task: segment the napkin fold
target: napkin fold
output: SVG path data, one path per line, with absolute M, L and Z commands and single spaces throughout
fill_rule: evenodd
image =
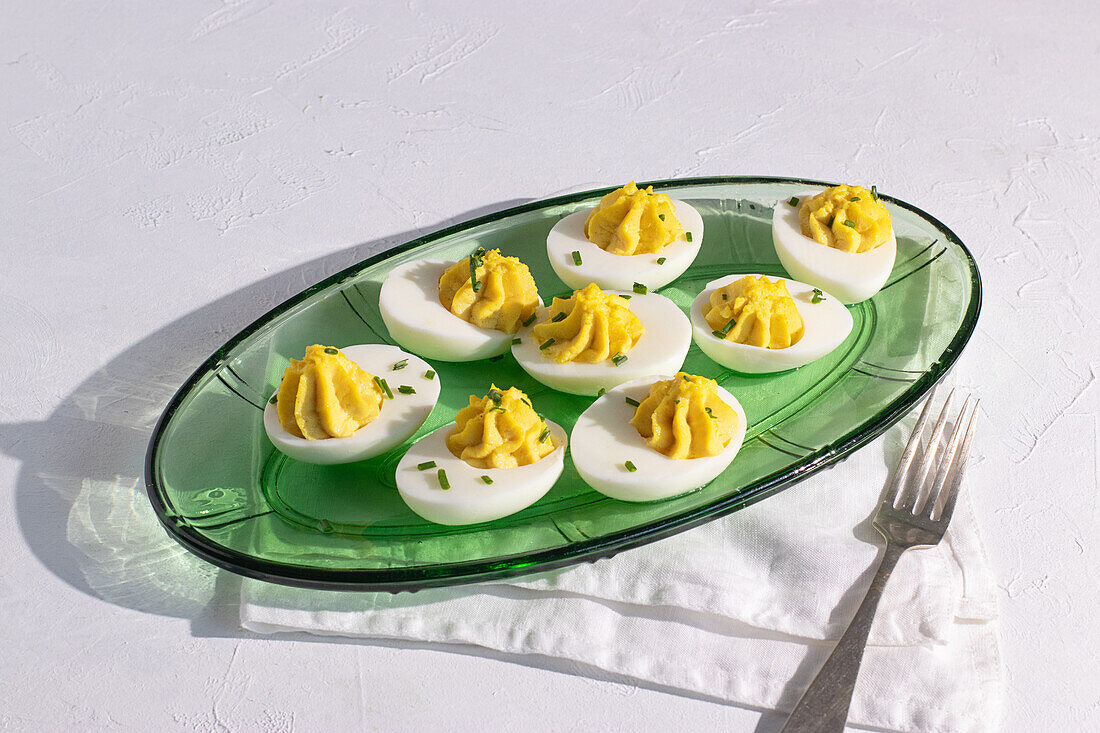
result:
M 889 470 L 898 457 L 906 430 L 901 425 L 842 463 L 757 504 L 688 532 L 596 562 L 516 580 L 398 594 L 309 591 L 248 580 L 242 584 L 241 624 L 257 634 L 296 631 L 365 638 L 414 640 L 485 647 L 518 657 L 533 654 L 565 659 L 636 680 L 760 708 L 789 711 L 811 680 L 856 611 L 875 571 L 883 542 L 869 523 Z M 877 612 L 849 716 L 849 725 L 904 731 L 973 731 L 999 728 L 1004 683 L 996 631 L 996 590 L 965 489 L 945 539 L 937 547 L 906 552 L 891 578 Z

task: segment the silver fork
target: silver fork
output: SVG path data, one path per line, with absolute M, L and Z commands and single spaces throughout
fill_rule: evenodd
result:
M 844 728 L 863 653 L 874 615 L 885 585 L 902 554 L 910 548 L 936 546 L 944 535 L 956 502 L 974 430 L 979 400 L 968 396 L 954 421 L 954 426 L 945 448 L 941 451 L 944 433 L 951 414 L 954 391 L 947 397 L 926 447 L 921 451 L 922 438 L 935 394 L 934 390 L 926 400 L 916 426 L 873 520 L 873 525 L 886 539 L 886 548 L 866 596 L 839 642 L 793 710 L 781 733 L 840 731 Z M 919 451 L 920 461 L 913 465 Z

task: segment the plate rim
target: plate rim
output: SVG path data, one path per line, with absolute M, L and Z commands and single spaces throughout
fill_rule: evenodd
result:
M 156 423 L 146 451 L 143 473 L 148 497 L 160 524 L 173 539 L 203 560 L 242 576 L 268 582 L 312 589 L 399 592 L 493 580 L 554 570 L 583 562 L 593 562 L 683 532 L 748 506 L 791 486 L 810 474 L 833 465 L 875 439 L 901 419 L 953 366 L 973 334 L 981 311 L 982 285 L 976 259 L 959 237 L 938 218 L 910 203 L 883 193 L 879 197 L 930 222 L 965 255 L 973 289 L 961 324 L 936 363 L 878 413 L 879 419 L 853 436 L 850 432 L 805 456 L 795 468 L 776 471 L 743 487 L 740 491 L 700 507 L 601 537 L 571 543 L 565 547 L 477 560 L 414 567 L 362 570 L 316 568 L 270 561 L 223 547 L 184 524 L 172 522 L 156 481 L 156 454 L 165 428 L 194 386 L 205 376 L 228 362 L 227 353 L 275 318 L 324 289 L 348 279 L 366 269 L 415 248 L 503 218 L 601 196 L 619 188 L 611 186 L 531 201 L 441 228 L 375 254 L 317 282 L 275 306 L 236 333 L 198 366 L 170 398 Z M 801 184 L 812 186 L 832 186 L 836 183 L 807 178 L 775 176 L 704 176 L 643 181 L 638 185 L 657 189 L 712 185 Z M 524 566 L 516 568 L 511 561 L 523 557 Z

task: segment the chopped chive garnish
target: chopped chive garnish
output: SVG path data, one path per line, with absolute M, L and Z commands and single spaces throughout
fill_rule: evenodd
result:
M 375 376 L 374 381 L 381 391 L 382 390 L 389 399 L 393 399 L 393 394 L 385 379 Z
M 633 285 L 633 292 L 637 294 L 646 294 L 648 290 L 646 286 L 642 284 L 635 282 Z
M 879 198 L 876 185 L 872 185 L 871 190 L 872 199 L 877 202 Z
M 814 288 L 811 300 L 811 304 L 816 304 L 821 302 L 825 300 L 823 293 L 820 289 Z
M 551 346 L 555 342 L 555 338 L 550 338 L 539 346 L 539 350 L 544 350 Z
M 621 297 L 628 300 L 631 299 L 632 296 L 631 295 L 623 294 L 618 297 Z
M 690 384 L 690 376 L 686 374 L 681 374 L 682 378 L 685 382 L 689 382 Z
M 336 348 L 330 347 L 326 347 L 323 351 L 327 354 L 334 355 L 338 354 L 338 350 Z
M 568 316 L 564 311 L 560 312 L 553 317 L 550 322 L 555 323 L 559 322 L 563 320 Z
M 640 406 L 640 402 L 630 397 L 625 397 L 625 403 L 632 406 L 636 407 Z
M 856 197 L 851 197 L 850 202 L 862 201 L 861 197 L 856 196 Z
M 842 223 L 843 223 L 843 225 L 851 228 L 855 228 L 855 223 L 848 219 L 845 219 Z
M 619 366 L 626 361 L 628 357 L 624 355 L 620 352 L 611 357 L 611 359 L 615 366 Z
M 533 323 L 536 318 L 537 313 L 533 313 L 521 324 L 525 327 Z
M 736 323 L 735 319 L 731 318 L 724 327 L 720 330 L 712 331 L 713 335 L 721 339 L 725 339 Z
M 542 432 L 539 437 L 539 442 L 545 442 L 550 434 L 550 430 L 547 426 Z
M 511 343 L 514 345 L 518 345 L 522 343 L 522 339 L 518 337 L 516 337 L 512 339 Z
M 728 299 L 728 293 L 724 292 L 722 294 L 722 299 L 723 301 L 727 301 Z
M 471 281 L 471 286 L 474 293 L 479 291 L 481 284 L 478 280 L 476 271 L 478 267 L 482 265 L 486 251 L 480 247 L 468 257 Z
M 663 214 L 658 214 L 658 216 L 661 221 L 665 221 L 665 215 Z
M 276 395 L 272 395 L 272 396 L 269 401 L 269 403 L 273 405 L 277 404 L 277 393 Z
M 685 240 L 689 243 L 693 242 L 693 237 L 692 232 L 688 231 L 685 234 Z
M 436 373 L 432 370 L 427 370 L 424 375 L 425 378 L 429 380 L 433 380 L 435 376 Z
M 428 461 L 421 463 L 417 464 L 417 469 L 421 471 L 437 467 L 436 461 Z
M 489 399 L 493 402 L 495 406 L 500 406 L 502 399 L 502 394 L 499 390 L 491 389 L 488 393 Z
M 402 385 L 398 387 L 398 392 L 402 394 L 408 395 L 415 394 L 415 390 L 412 386 L 406 385 Z
M 708 407 L 704 407 L 705 411 L 709 418 L 713 419 L 717 419 L 717 416 L 713 414 L 712 409 L 713 408 Z
M 506 408 L 503 407 L 499 405 L 490 408 L 489 412 L 494 412 L 498 411 L 503 413 L 506 412 Z
M 787 203 L 792 207 L 796 207 L 799 203 L 799 199 L 796 197 L 791 197 L 793 198 L 789 199 Z
M 446 490 L 450 490 L 450 485 L 446 473 L 444 469 L 440 468 L 437 472 L 437 476 L 439 483 L 441 489 Z
M 598 397 L 600 397 L 606 394 L 606 388 L 601 387 L 598 391 L 597 396 Z
M 395 371 L 403 369 L 408 365 L 408 359 L 404 359 L 400 361 L 393 364 L 391 368 L 392 371 Z
M 493 483 L 493 479 L 489 476 L 487 475 L 483 475 L 480 477 L 483 482 L 488 485 Z
M 656 261 L 658 265 L 663 265 L 667 260 L 668 259 L 664 257 L 660 257 Z
M 627 460 L 624 465 L 628 472 L 635 472 L 637 469 L 635 465 L 631 461 Z
M 581 253 L 576 250 L 571 253 L 573 262 L 575 266 L 580 266 L 582 263 Z

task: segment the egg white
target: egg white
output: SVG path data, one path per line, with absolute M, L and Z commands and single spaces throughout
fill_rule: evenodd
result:
M 687 242 L 683 235 L 656 253 L 619 255 L 607 252 L 588 240 L 584 232 L 584 225 L 591 210 L 578 211 L 565 217 L 554 225 L 547 237 L 547 253 L 551 266 L 560 279 L 571 288 L 579 289 L 596 282 L 602 289 L 630 291 L 636 282 L 655 290 L 673 281 L 687 270 L 698 254 L 703 237 L 703 220 L 695 208 L 685 202 L 672 199 L 675 213 L 685 231 L 692 234 L 692 242 Z M 581 253 L 582 265 L 575 265 L 572 255 L 575 250 Z M 664 264 L 657 264 L 658 258 L 664 258 Z
M 836 348 L 847 338 L 853 327 L 853 318 L 845 306 L 831 293 L 823 291 L 821 301 L 813 304 L 814 286 L 789 279 L 768 276 L 770 280 L 783 280 L 803 321 L 804 331 L 802 338 L 790 347 L 774 349 L 739 343 L 717 337 L 704 317 L 704 309 L 714 291 L 746 276 L 759 276 L 755 274 L 733 274 L 708 283 L 706 287 L 692 303 L 690 317 L 694 341 L 707 356 L 718 363 L 743 373 L 769 373 L 797 368 L 828 354 Z
M 627 360 L 617 366 L 609 360 L 598 363 L 573 363 L 560 364 L 544 356 L 532 332 L 534 325 L 523 329 L 515 336 L 522 340 L 512 346 L 512 353 L 522 368 L 535 379 L 554 390 L 574 394 L 595 396 L 601 388 L 610 389 L 622 383 L 642 376 L 668 372 L 675 373 L 682 367 L 691 343 L 691 327 L 687 317 L 670 299 L 655 293 L 644 294 L 617 293 L 621 295 L 630 295 L 630 307 L 642 324 L 646 331 L 631 350 L 626 353 Z M 535 323 L 544 322 L 549 316 L 549 308 L 540 308 Z
M 831 293 L 847 305 L 869 299 L 882 288 L 892 271 L 897 251 L 896 239 L 892 228 L 887 241 L 869 252 L 849 253 L 821 244 L 802 234 L 797 205 L 793 207 L 785 202 L 778 202 L 774 208 L 772 228 L 774 248 L 783 266 L 792 277 Z M 821 192 L 802 193 L 797 196 L 800 202 Z
M 451 362 L 475 361 L 507 352 L 514 335 L 492 329 L 483 329 L 456 316 L 443 306 L 439 299 L 439 279 L 454 262 L 434 259 L 425 259 L 407 263 L 393 269 L 382 284 L 379 299 L 379 311 L 391 337 L 404 348 L 428 358 Z
M 424 374 L 433 368 L 425 361 L 394 346 L 379 344 L 351 345 L 340 350 L 345 356 L 371 374 L 385 379 L 394 395 L 392 400 L 384 396 L 380 413 L 375 419 L 348 437 L 310 440 L 293 435 L 284 429 L 279 420 L 276 406 L 269 401 L 264 410 L 264 426 L 270 440 L 278 450 L 296 460 L 316 464 L 334 464 L 354 462 L 382 454 L 410 438 L 429 416 L 437 402 L 441 389 L 439 375 L 429 380 Z M 415 388 L 415 394 L 405 395 L 396 390 L 401 384 Z M 407 367 L 393 372 L 392 365 L 404 359 L 408 360 Z
M 399 462 L 395 475 L 396 485 L 402 498 L 412 511 L 426 520 L 443 525 L 463 525 L 491 521 L 518 512 L 542 498 L 562 474 L 567 442 L 565 430 L 555 423 L 545 420 L 556 445 L 554 451 L 534 463 L 519 467 L 499 469 L 474 467 L 452 454 L 446 444 L 446 437 L 455 427 L 450 423 L 418 440 Z M 447 491 L 440 487 L 437 471 L 444 468 L 450 487 Z M 434 460 L 436 467 L 420 471 L 416 465 Z M 485 484 L 481 478 L 484 474 L 491 477 L 493 484 Z
M 656 501 L 680 495 L 704 486 L 724 471 L 730 464 L 742 445 L 747 427 L 747 417 L 739 401 L 724 388 L 718 387 L 718 394 L 738 415 L 736 431 L 723 451 L 715 456 L 686 459 L 670 458 L 650 447 L 630 422 L 637 408 L 625 402 L 627 396 L 641 403 L 647 396 L 653 384 L 671 378 L 667 376 L 648 376 L 618 386 L 599 398 L 579 416 L 571 434 L 571 454 L 574 466 L 584 481 L 597 491 L 615 499 L 636 502 Z M 628 471 L 624 465 L 629 459 L 637 469 L 633 472 Z

